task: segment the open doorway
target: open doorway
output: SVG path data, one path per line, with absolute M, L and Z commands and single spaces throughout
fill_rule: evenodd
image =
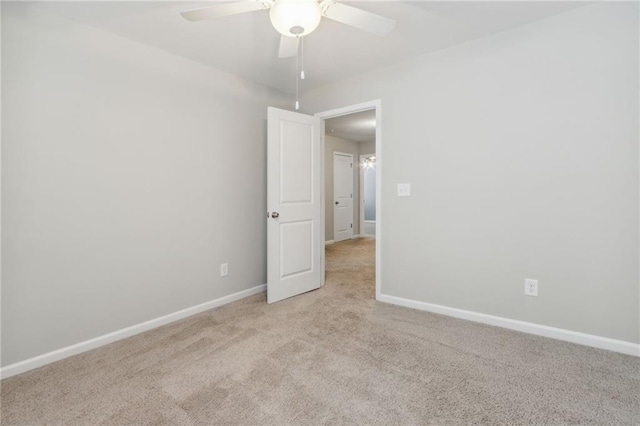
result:
M 375 281 L 375 297 L 378 298 L 381 292 L 380 232 L 381 224 L 379 188 L 381 183 L 380 164 L 380 101 L 365 103 L 315 114 L 323 120 L 324 134 L 324 209 L 324 232 L 328 255 L 337 250 L 341 250 L 340 261 L 344 267 L 350 267 L 344 263 L 349 262 L 348 250 L 353 247 L 353 253 L 362 253 L 364 249 L 371 254 L 371 276 L 371 282 Z M 353 264 L 362 261 L 354 254 Z

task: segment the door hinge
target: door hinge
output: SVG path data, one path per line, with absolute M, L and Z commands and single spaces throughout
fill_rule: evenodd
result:
M 353 224 L 350 224 L 350 227 L 353 228 Z
M 353 163 L 350 163 L 350 167 L 353 168 Z
M 350 198 L 353 198 L 353 194 L 350 194 Z

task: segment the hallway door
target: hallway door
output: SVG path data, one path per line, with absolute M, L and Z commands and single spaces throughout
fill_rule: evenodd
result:
M 354 177 L 353 170 L 353 155 L 334 152 L 334 241 L 336 242 L 352 238 L 353 234 L 353 181 Z

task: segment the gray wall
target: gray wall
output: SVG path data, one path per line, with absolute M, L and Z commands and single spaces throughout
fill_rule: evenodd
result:
M 333 197 L 333 156 L 334 152 L 339 152 L 352 154 L 354 159 L 354 191 L 353 198 L 354 196 L 353 235 L 359 234 L 359 174 L 357 166 L 359 159 L 359 143 L 339 138 L 328 135 L 325 135 L 325 241 L 332 241 L 334 238 Z
M 382 238 L 382 293 L 390 295 L 639 343 L 639 211 L 638 3 L 599 3 L 562 14 L 526 26 L 427 55 L 401 65 L 358 76 L 308 93 L 301 102 L 309 112 L 324 111 L 378 98 L 382 101 Z M 523 296 L 524 278 L 539 279 L 539 297 Z M 397 182 L 412 183 L 412 197 L 400 198 L 395 196 Z
M 371 154 L 375 154 L 376 150 L 375 142 L 375 138 L 374 140 L 361 142 L 359 144 L 359 149 L 360 155 Z
M 119 37 L 54 16 L 24 4 L 2 3 L 2 221 L 2 365 L 6 365 L 265 283 L 266 279 L 266 184 L 265 125 L 267 104 L 277 106 L 284 100 L 263 87 Z M 219 278 L 219 263 L 229 262 L 229 277 Z

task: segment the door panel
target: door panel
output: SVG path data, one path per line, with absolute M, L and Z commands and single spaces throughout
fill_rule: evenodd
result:
M 321 267 L 323 243 L 321 236 L 321 159 L 320 118 L 273 108 L 268 108 L 268 167 L 267 198 L 268 205 L 267 232 L 268 242 L 267 265 L 267 302 L 272 303 L 302 293 L 319 288 L 321 284 Z
M 349 154 L 334 153 L 334 241 L 340 241 L 351 238 L 353 234 L 353 156 Z
M 313 221 L 302 221 L 298 222 L 282 224 L 280 227 L 281 237 L 281 259 L 280 278 L 285 278 L 297 274 L 308 272 L 312 271 L 313 261 Z
M 282 203 L 311 203 L 313 199 L 313 173 L 314 169 L 313 160 L 313 147 L 314 139 L 312 134 L 313 126 L 289 121 L 281 121 L 281 135 L 279 147 L 279 153 L 281 160 L 281 171 L 280 178 Z

